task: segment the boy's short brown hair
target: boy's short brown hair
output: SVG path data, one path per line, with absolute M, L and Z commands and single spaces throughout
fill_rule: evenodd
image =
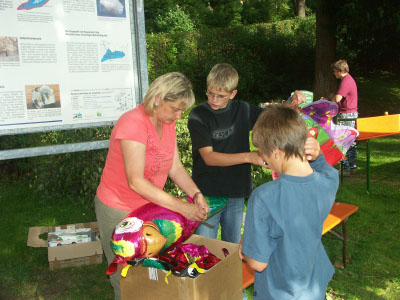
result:
M 285 152 L 285 158 L 287 159 L 293 156 L 297 157 L 303 160 L 304 154 L 304 147 L 308 134 L 306 124 L 297 111 L 287 105 L 278 104 L 274 104 L 265 109 L 261 114 L 253 128 L 252 139 L 254 145 L 267 155 L 271 154 L 275 148 L 277 148 Z
M 229 64 L 225 63 L 221 63 L 214 66 L 210 71 L 207 77 L 207 86 L 214 88 L 218 90 L 223 90 L 227 92 L 232 92 L 236 89 L 238 84 L 239 78 L 238 71 Z
M 341 59 L 331 64 L 331 68 L 332 70 L 343 71 L 347 73 L 349 72 L 349 68 L 348 64 L 346 60 Z

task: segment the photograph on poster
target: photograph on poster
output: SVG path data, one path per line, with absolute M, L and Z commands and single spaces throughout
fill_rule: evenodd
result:
M 53 108 L 57 108 L 61 107 L 60 98 L 60 90 L 58 84 L 51 84 L 47 85 L 26 85 L 25 87 L 26 97 L 27 109 L 38 109 Z
M 41 7 L 45 5 L 50 0 L 29 0 L 25 2 L 24 2 L 16 8 L 18 9 L 16 10 L 29 10 Z
M 8 37 L 0 36 L 0 62 L 19 62 L 19 58 L 18 39 L 15 37 Z
M 97 16 L 114 17 L 125 18 L 126 16 L 126 11 L 125 0 L 96 0 L 97 4 Z

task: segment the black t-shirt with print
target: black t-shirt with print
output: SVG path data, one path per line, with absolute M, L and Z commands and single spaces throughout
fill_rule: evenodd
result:
M 262 109 L 245 102 L 239 101 L 229 101 L 226 108 L 219 110 L 212 110 L 206 101 L 192 110 L 189 117 L 188 126 L 192 141 L 192 151 L 193 163 L 192 178 L 205 196 L 245 197 L 249 195 L 251 191 L 251 164 L 242 164 L 225 167 L 207 166 L 204 162 L 198 150 L 204 147 L 212 146 L 214 152 L 227 153 L 236 153 L 249 152 L 249 133 L 252 129 Z

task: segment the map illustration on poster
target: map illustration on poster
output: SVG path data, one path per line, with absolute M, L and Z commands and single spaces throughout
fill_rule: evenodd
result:
M 2 131 L 37 128 L 72 126 L 89 124 L 91 128 L 97 123 L 115 122 L 121 114 L 133 108 L 141 102 L 141 78 L 143 74 L 139 72 L 137 48 L 132 45 L 139 42 L 133 33 L 132 11 L 137 11 L 130 5 L 137 5 L 135 0 L 1 0 L 0 8 L 0 136 Z

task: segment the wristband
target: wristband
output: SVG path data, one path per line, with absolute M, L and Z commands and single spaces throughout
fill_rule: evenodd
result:
M 201 193 L 203 192 L 199 191 L 195 193 L 192 198 L 193 200 L 194 201 L 199 194 L 203 194 Z

